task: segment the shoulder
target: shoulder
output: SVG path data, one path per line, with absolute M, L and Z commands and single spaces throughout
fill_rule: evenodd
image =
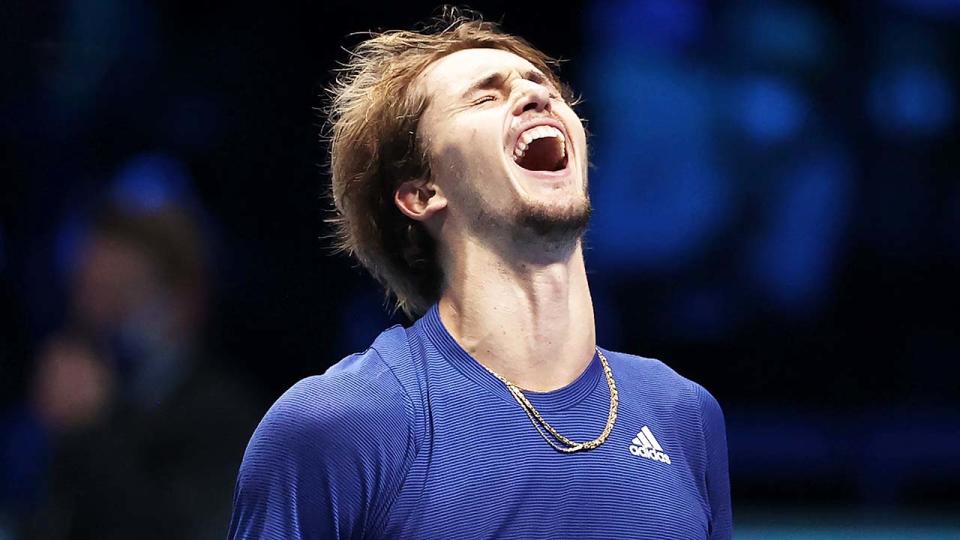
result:
M 695 412 L 704 421 L 720 421 L 722 426 L 722 410 L 716 398 L 702 385 L 682 375 L 660 360 L 625 353 L 603 350 L 607 355 L 618 382 L 630 387 L 637 387 L 645 399 L 659 407 Z
M 604 350 L 617 379 L 623 380 L 625 384 L 642 386 L 645 394 L 658 400 L 689 399 L 693 397 L 699 385 L 691 380 L 681 375 L 661 360 L 634 355 L 620 352 Z
M 621 397 L 621 404 L 644 415 L 643 422 L 647 422 L 665 446 L 670 441 L 673 463 L 682 463 L 677 458 L 681 456 L 696 480 L 697 489 L 709 517 L 709 538 L 731 538 L 730 494 L 726 434 L 723 414 L 719 404 L 712 394 L 701 385 L 681 375 L 661 361 L 622 353 L 603 351 L 607 354 Z
M 383 348 L 373 348 L 348 356 L 321 375 L 307 377 L 293 385 L 267 411 L 247 445 L 234 493 L 234 516 L 231 524 L 232 538 L 262 537 L 268 530 L 274 537 L 331 536 L 347 537 L 374 526 L 389 507 L 418 449 L 414 419 L 415 410 L 406 390 L 382 356 Z
M 389 432 L 407 435 L 414 415 L 413 403 L 407 391 L 377 347 L 372 346 L 365 351 L 348 356 L 332 366 L 324 374 L 307 377 L 294 384 L 277 400 L 265 415 L 255 434 L 274 437 L 286 443 L 313 445 L 317 439 L 336 438 L 342 443 L 355 439 L 359 435 L 385 435 Z M 383 334 L 395 332 L 393 328 Z

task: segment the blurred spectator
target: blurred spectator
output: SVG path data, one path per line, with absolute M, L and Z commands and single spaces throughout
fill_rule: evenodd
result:
M 208 261 L 197 222 L 183 210 L 171 204 L 155 209 L 122 210 L 108 207 L 93 223 L 71 276 L 68 323 L 45 342 L 37 355 L 29 403 L 15 424 L 21 442 L 32 433 L 35 451 L 49 439 L 49 469 L 37 463 L 47 453 L 39 451 L 31 464 L 28 456 L 6 460 L 4 467 L 25 466 L 37 472 L 32 478 L 7 470 L 6 477 L 20 479 L 25 493 L 41 494 L 33 508 L 19 508 L 24 538 L 222 538 L 229 518 L 233 483 L 245 443 L 259 414 L 245 390 L 229 374 L 217 371 L 203 348 L 202 333 L 207 301 Z

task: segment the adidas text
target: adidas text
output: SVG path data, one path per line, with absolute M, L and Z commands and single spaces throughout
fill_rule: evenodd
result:
M 644 426 L 632 441 L 633 444 L 628 448 L 631 454 L 661 462 L 667 464 L 672 464 L 669 456 L 665 453 L 657 440 L 653 435 L 648 426 Z

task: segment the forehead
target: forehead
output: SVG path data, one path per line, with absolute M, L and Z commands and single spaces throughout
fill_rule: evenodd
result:
M 476 48 L 457 51 L 443 57 L 429 65 L 420 78 L 420 89 L 426 96 L 449 95 L 459 95 L 478 79 L 496 72 L 508 72 L 515 71 L 522 74 L 531 71 L 540 71 L 531 62 L 509 51 L 485 48 Z

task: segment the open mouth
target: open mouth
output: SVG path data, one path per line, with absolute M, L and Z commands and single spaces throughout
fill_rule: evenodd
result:
M 512 157 L 519 167 L 532 171 L 541 171 L 554 172 L 563 170 L 567 167 L 568 159 L 566 148 L 566 139 L 562 132 L 554 126 L 542 125 L 524 131 L 518 138 Z

